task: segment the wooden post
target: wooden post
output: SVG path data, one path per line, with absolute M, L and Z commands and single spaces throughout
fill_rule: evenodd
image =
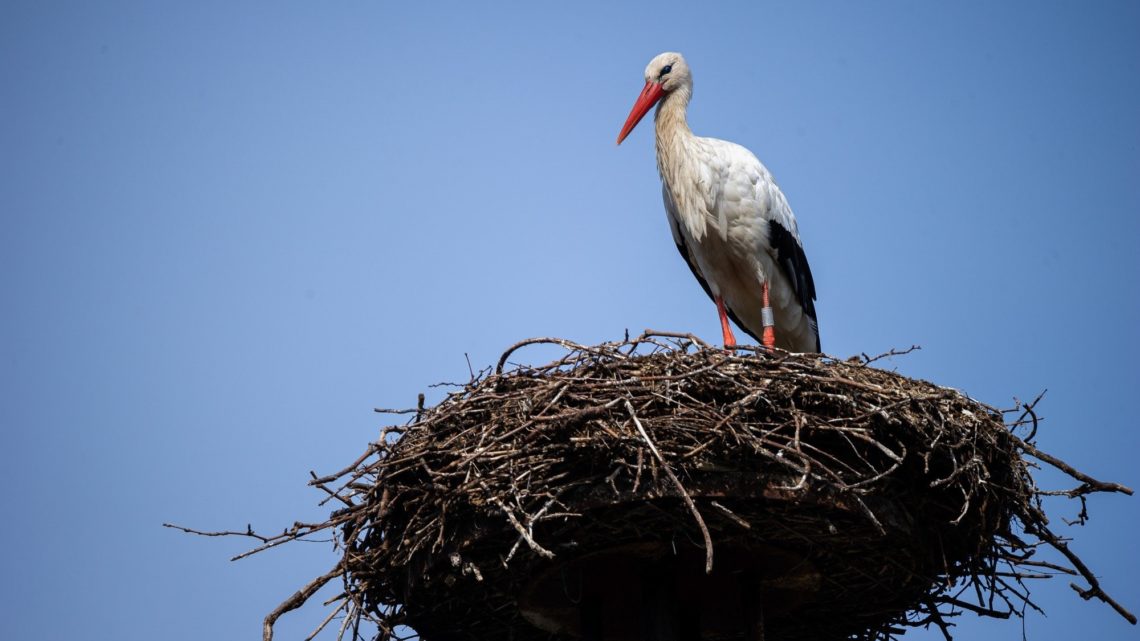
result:
M 583 594 L 579 607 L 581 641 L 603 641 L 603 614 L 601 598 L 596 591 L 588 587 L 588 591 Z
M 680 635 L 680 627 L 679 604 L 676 597 L 675 571 L 670 560 L 666 559 L 651 563 L 643 574 L 642 599 L 642 641 L 683 641 Z
M 761 592 L 758 577 L 751 573 L 747 573 L 741 576 L 741 610 L 744 628 L 744 641 L 765 641 L 764 615 Z

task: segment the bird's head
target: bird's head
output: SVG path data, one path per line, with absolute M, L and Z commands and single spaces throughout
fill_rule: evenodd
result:
M 660 84 L 664 92 L 668 93 L 684 86 L 691 86 L 692 81 L 689 68 L 681 53 L 667 52 L 657 55 L 647 66 L 645 72 L 646 82 Z
M 667 52 L 658 55 L 651 60 L 645 71 L 646 84 L 634 105 L 617 139 L 619 146 L 652 107 L 666 95 L 681 89 L 691 90 L 692 80 L 689 67 L 681 54 L 674 52 Z

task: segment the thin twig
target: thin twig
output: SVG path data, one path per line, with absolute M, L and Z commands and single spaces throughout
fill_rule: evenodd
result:
M 332 579 L 343 574 L 343 561 L 339 561 L 329 572 L 311 581 L 305 586 L 280 604 L 265 618 L 263 625 L 263 641 L 272 641 L 273 635 L 273 627 L 279 617 L 283 614 L 301 607 L 311 596 Z
M 702 533 L 706 553 L 705 572 L 711 574 L 713 566 L 713 545 L 711 535 L 703 518 L 688 492 L 659 452 L 643 426 L 629 400 L 625 399 L 624 404 L 630 416 L 641 435 L 669 478 L 675 486 L 693 515 Z

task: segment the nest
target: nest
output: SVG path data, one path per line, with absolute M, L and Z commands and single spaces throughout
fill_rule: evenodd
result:
M 1103 592 L 1092 573 L 1048 526 L 1041 498 L 1048 494 L 1080 499 L 1082 522 L 1085 494 L 1132 490 L 1090 478 L 1032 446 L 1037 420 L 1032 403 L 1003 413 L 949 389 L 872 367 L 869 357 L 841 361 L 819 356 L 717 350 L 690 336 L 649 333 L 637 339 L 587 347 L 556 339 L 537 339 L 512 346 L 494 370 L 482 371 L 433 408 L 418 407 L 407 425 L 388 427 L 357 461 L 339 472 L 310 481 L 341 505 L 323 524 L 298 524 L 279 536 L 256 536 L 265 543 L 255 551 L 332 529 L 341 561 L 280 606 L 266 620 L 267 639 L 278 616 L 303 604 L 318 588 L 339 577 L 344 588 L 325 622 L 341 617 L 340 636 L 386 640 L 418 635 L 428 641 L 518 641 L 596 635 L 585 626 L 605 627 L 607 639 L 637 638 L 652 600 L 689 612 L 685 621 L 705 639 L 743 639 L 750 607 L 761 608 L 770 639 L 889 639 L 910 627 L 936 625 L 949 637 L 949 618 L 966 612 L 1003 619 L 1033 606 L 1024 581 L 1064 573 L 1084 576 L 1081 597 L 1101 599 L 1135 623 L 1135 618 Z M 506 364 L 516 350 L 536 342 L 563 346 L 566 356 L 539 367 Z M 1039 490 L 1030 472 L 1041 463 L 1056 467 L 1080 483 L 1070 490 Z M 1042 546 L 1057 550 L 1061 561 L 1042 560 L 1034 553 Z

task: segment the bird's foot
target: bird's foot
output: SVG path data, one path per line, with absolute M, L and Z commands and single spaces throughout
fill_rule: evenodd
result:
M 737 346 L 734 336 L 729 332 L 724 338 L 724 350 L 729 353 L 734 352 Z
M 766 326 L 763 330 L 762 337 L 762 344 L 768 353 L 773 353 L 775 348 L 775 343 L 774 328 L 770 326 Z

